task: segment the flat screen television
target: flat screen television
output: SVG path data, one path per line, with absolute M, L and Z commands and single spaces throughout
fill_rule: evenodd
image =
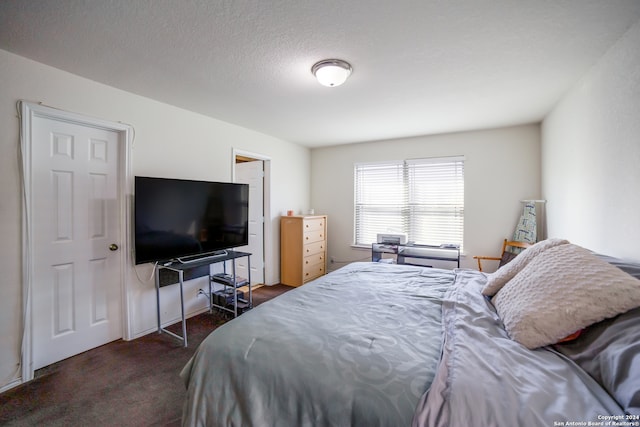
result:
M 223 250 L 248 245 L 248 213 L 249 185 L 243 184 L 146 177 L 136 176 L 134 193 L 135 229 L 135 263 L 140 264 L 150 262 L 176 260 L 187 261 L 195 258 L 213 255 Z

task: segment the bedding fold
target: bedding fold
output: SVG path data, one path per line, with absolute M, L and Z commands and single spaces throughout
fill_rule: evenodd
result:
M 530 350 L 509 338 L 493 306 L 481 293 L 487 277 L 475 271 L 460 271 L 457 276 L 457 285 L 446 292 L 442 306 L 444 338 L 443 353 L 430 390 L 424 394 L 416 410 L 413 425 L 425 427 L 468 426 L 543 426 L 564 425 L 568 422 L 580 423 L 599 420 L 600 416 L 624 415 L 624 411 L 598 383 L 570 360 L 548 347 Z

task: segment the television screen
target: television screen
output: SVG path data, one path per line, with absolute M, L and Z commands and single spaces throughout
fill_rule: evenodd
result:
M 136 176 L 135 181 L 134 206 L 135 214 L 135 264 L 212 254 L 218 251 L 248 244 L 248 207 L 249 185 L 243 184 L 143 177 Z

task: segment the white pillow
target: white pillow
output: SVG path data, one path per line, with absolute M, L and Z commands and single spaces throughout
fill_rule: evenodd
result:
M 594 323 L 614 316 L 640 306 L 640 281 L 632 276 L 593 255 L 590 251 L 572 244 L 566 244 L 550 248 L 541 253 L 530 262 L 496 294 L 492 301 L 510 337 L 531 349 L 555 343 L 565 337 Z
M 570 243 L 566 240 L 562 239 L 548 239 L 539 242 L 525 249 L 509 263 L 501 267 L 494 273 L 488 274 L 488 280 L 481 294 L 488 296 L 493 296 L 510 280 L 530 262 L 535 257 L 547 249 L 560 245 Z

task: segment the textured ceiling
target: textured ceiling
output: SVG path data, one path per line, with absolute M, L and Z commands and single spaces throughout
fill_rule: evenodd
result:
M 640 1 L 634 0 L 212 0 L 57 0 L 45 1 L 0 0 L 0 49 L 112 86 L 310 147 L 539 122 L 558 100 L 640 17 Z M 318 84 L 309 71 L 314 62 L 328 58 L 342 58 L 353 64 L 353 74 L 343 86 L 329 89 Z

